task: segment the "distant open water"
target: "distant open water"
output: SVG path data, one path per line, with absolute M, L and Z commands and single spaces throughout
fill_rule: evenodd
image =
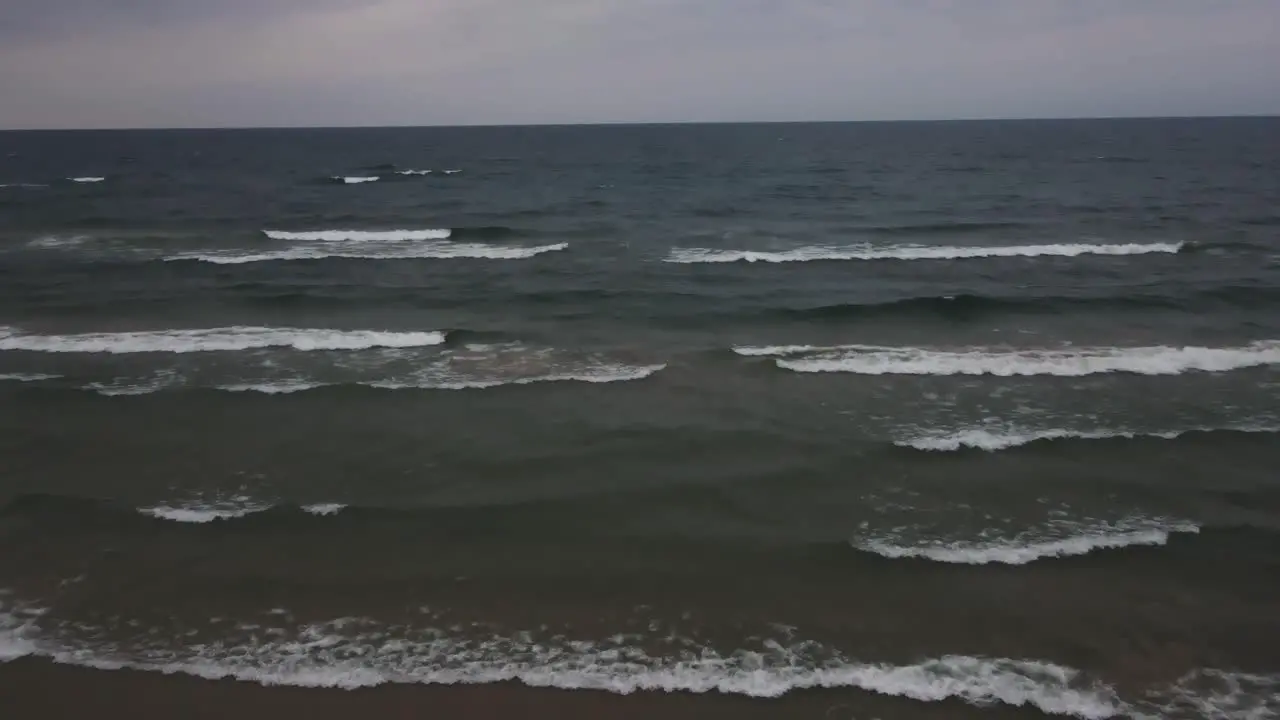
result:
M 300 686 L 519 682 L 570 689 L 714 692 L 766 697 L 825 688 L 843 691 L 848 709 L 877 694 L 1076 717 L 1263 718 L 1280 716 L 1280 375 L 1280 120 L 1189 120 L 343 130 L 0 133 L 0 661 L 35 656 L 99 668 L 125 667 Z

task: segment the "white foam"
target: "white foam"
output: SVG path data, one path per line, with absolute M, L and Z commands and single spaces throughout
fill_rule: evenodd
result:
M 581 382 L 599 384 L 635 381 L 645 379 L 665 369 L 666 365 L 633 366 L 614 364 L 602 364 L 588 368 L 569 370 L 529 376 L 473 377 L 435 368 L 423 371 L 411 378 L 361 383 L 370 387 L 393 390 L 406 389 L 430 389 L 451 390 L 484 389 L 504 386 L 554 382 Z
M 322 516 L 330 516 L 335 515 L 346 509 L 347 505 L 336 503 L 320 503 L 301 507 L 303 511 L 313 515 Z
M 1259 341 L 1243 347 L 1114 347 L 1044 350 L 1005 351 L 982 349 L 963 351 L 947 351 L 916 348 L 849 345 L 825 348 L 798 346 L 734 348 L 741 355 L 778 356 L 777 366 L 798 372 L 839 372 L 871 375 L 894 374 L 912 375 L 1081 376 L 1099 373 L 1123 372 L 1148 375 L 1174 375 L 1189 372 L 1221 372 L 1280 363 L 1280 341 Z
M 1207 427 L 1159 432 L 1149 431 L 1040 429 L 1036 430 L 1022 430 L 1015 428 L 973 428 L 944 433 L 930 434 L 894 442 L 899 446 L 934 452 L 952 452 L 967 448 L 993 452 L 1021 446 L 1040 441 L 1067 439 L 1097 440 L 1146 438 L 1171 440 L 1190 433 L 1222 431 L 1248 433 L 1280 433 L 1280 427 L 1250 426 L 1233 426 L 1220 428 Z
M 333 179 L 338 180 L 346 184 L 359 184 L 379 181 L 380 177 L 378 176 L 334 176 Z
M 201 524 L 212 522 L 216 520 L 238 518 L 264 511 L 272 507 L 271 503 L 260 503 L 246 496 L 235 496 L 224 500 L 204 501 L 199 500 L 174 504 L 162 504 L 150 507 L 138 508 L 138 512 L 155 518 L 177 522 Z
M 63 376 L 59 375 L 39 373 L 4 373 L 0 375 L 0 381 L 27 382 L 36 382 L 57 379 Z
M 478 259 L 505 260 L 528 259 L 544 253 L 566 250 L 568 243 L 531 247 L 517 247 L 456 243 L 428 243 L 399 248 L 342 249 L 319 247 L 299 247 L 282 250 L 256 253 L 231 252 L 217 253 L 194 253 L 165 257 L 165 261 L 180 261 L 191 260 L 219 264 L 238 264 L 275 261 L 315 260 L 324 258 L 389 260 L 402 259 Z
M 40 188 L 49 187 L 45 184 L 33 183 L 11 183 L 9 184 L 0 184 L 0 188 Z
M 173 330 L 62 335 L 37 335 L 17 333 L 11 328 L 0 327 L 0 350 L 16 350 L 57 353 L 133 353 L 156 352 L 179 353 L 241 350 L 272 347 L 286 347 L 302 351 L 331 350 L 357 350 L 380 347 L 393 348 L 424 347 L 443 343 L 446 335 L 440 332 L 396 332 L 365 330 L 298 329 L 292 328 L 236 327 L 190 330 Z
M 96 183 L 105 181 L 106 177 L 90 176 L 80 177 L 69 178 L 72 182 L 81 183 Z
M 450 169 L 442 171 L 444 174 L 449 175 L 458 174 L 463 171 L 460 169 Z
M 263 230 L 264 234 L 270 239 L 315 242 L 387 242 L 441 240 L 449 238 L 453 232 L 449 229 L 398 229 L 374 231 L 360 230 L 332 229 L 327 230 L 295 232 L 272 230 Z
M 77 247 L 92 239 L 88 236 L 79 235 L 81 236 L 45 236 L 34 239 L 27 243 L 27 247 L 35 249 L 56 249 Z
M 303 627 L 294 638 L 235 645 L 214 642 L 185 649 L 98 652 L 86 644 L 36 636 L 32 625 L 24 625 L 16 643 L 0 638 L 12 648 L 2 659 L 39 655 L 60 663 L 102 669 L 130 669 L 168 674 L 181 673 L 207 679 L 232 679 L 269 686 L 319 687 L 351 690 L 386 684 L 475 685 L 518 682 L 530 687 L 597 691 L 623 695 L 641 692 L 719 693 L 773 699 L 794 691 L 819 688 L 851 688 L 924 702 L 958 699 L 979 706 L 998 704 L 1034 708 L 1049 714 L 1100 720 L 1122 715 L 1127 707 L 1110 687 L 1089 681 L 1073 668 L 1040 661 L 948 656 L 907 665 L 876 664 L 851 661 L 838 655 L 819 665 L 805 659 L 814 642 L 789 647 L 767 640 L 760 649 L 723 654 L 706 647 L 677 658 L 653 657 L 641 649 L 614 642 L 569 641 L 533 643 L 527 633 L 484 640 L 456 640 L 436 630 L 423 640 L 347 635 L 342 631 L 369 621 L 347 619 Z
M 1050 528 L 1048 532 L 1073 532 L 1066 537 L 1053 537 L 1031 533 L 1005 539 L 981 538 L 971 541 L 922 538 L 913 542 L 905 540 L 897 533 L 888 533 L 884 536 L 854 539 L 851 544 L 858 549 L 893 559 L 915 558 L 950 564 L 982 565 L 991 564 L 1024 565 L 1042 559 L 1084 555 L 1101 549 L 1114 549 L 1132 546 L 1161 546 L 1167 543 L 1171 533 L 1199 533 L 1199 527 L 1191 522 L 1165 519 L 1128 518 L 1118 522 L 1085 522 L 1072 525 L 1060 524 Z
M 963 246 L 920 246 L 914 245 L 883 247 L 864 245 L 842 247 L 826 246 L 801 247 L 792 250 L 772 252 L 739 250 L 719 250 L 700 248 L 673 248 L 665 261 L 680 264 L 750 262 L 784 263 L 788 262 L 874 260 L 944 260 L 986 258 L 1055 256 L 1070 257 L 1085 255 L 1135 255 L 1155 253 L 1178 253 L 1182 248 L 1184 243 L 1127 243 L 1123 244 L 1059 244 L 975 247 Z
M 424 176 L 432 173 L 433 171 L 428 169 L 422 170 L 406 169 L 408 170 L 397 171 L 397 174 L 407 176 Z
M 229 392 L 251 392 L 272 395 L 291 394 L 328 386 L 324 383 L 313 382 L 298 379 L 251 383 L 219 385 L 216 389 Z
M 1170 689 L 1153 694 L 1147 702 L 1142 703 L 1142 710 L 1155 713 L 1153 717 L 1213 720 L 1272 720 L 1280 717 L 1280 674 L 1269 675 L 1226 671 L 1215 669 L 1200 669 L 1182 678 Z

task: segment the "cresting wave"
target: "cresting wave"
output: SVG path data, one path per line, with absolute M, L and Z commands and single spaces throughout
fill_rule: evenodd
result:
M 0 373 L 0 381 L 25 382 L 38 382 L 47 380 L 58 379 L 61 375 L 39 373 Z
M 825 347 L 805 346 L 737 347 L 734 352 L 745 356 L 774 356 L 778 367 L 797 372 L 811 373 L 832 372 L 872 375 L 896 374 L 909 375 L 1082 376 L 1101 373 L 1129 373 L 1149 375 L 1174 375 L 1189 372 L 1221 372 L 1280 363 L 1280 341 L 1259 341 L 1246 346 L 1230 348 L 1186 347 L 1114 347 L 1049 350 L 1008 350 L 980 349 L 953 351 L 912 348 L 856 345 Z
M 377 176 L 334 176 L 330 179 L 345 184 L 360 184 L 374 182 L 378 181 L 381 177 Z
M 391 637 L 385 632 L 351 633 L 375 623 L 354 617 L 290 629 L 274 628 L 242 642 L 218 641 L 177 649 L 153 646 L 98 648 L 93 641 L 42 628 L 39 609 L 0 606 L 0 662 L 29 656 L 103 670 L 128 669 L 283 686 L 355 689 L 386 684 L 473 685 L 518 682 L 531 687 L 598 691 L 624 695 L 642 691 L 727 694 L 761 698 L 778 697 L 794 691 L 817 688 L 851 688 L 924 702 L 958 699 L 977 705 L 1001 704 L 1016 707 L 1033 707 L 1050 714 L 1093 719 L 1113 718 L 1126 710 L 1113 688 L 1088 680 L 1076 669 L 1039 661 L 947 656 L 907 665 L 859 662 L 811 642 L 763 641 L 758 647 L 725 654 L 707 646 L 676 657 L 655 656 L 631 643 L 644 638 L 619 635 L 606 641 L 578 640 L 559 636 L 538 642 L 528 632 L 477 638 L 458 637 L 439 629 L 402 630 L 404 637 Z M 818 653 L 827 655 L 825 663 L 814 661 Z
M 173 503 L 163 503 L 153 506 L 136 508 L 138 513 L 158 519 L 191 524 L 205 524 L 220 520 L 227 520 L 244 517 L 272 509 L 275 504 L 256 500 L 246 495 L 236 495 L 225 499 L 203 500 L 199 499 Z M 346 508 L 345 504 L 331 503 L 320 503 L 302 506 L 301 510 L 307 514 L 324 517 L 336 515 Z
M 495 376 L 480 374 L 474 376 L 433 365 L 423 369 L 410 377 L 342 383 L 322 382 L 301 378 L 235 383 L 215 386 L 211 389 L 225 392 L 285 395 L 314 390 L 347 386 L 384 390 L 475 390 L 546 383 L 573 382 L 596 384 L 636 381 L 647 378 L 665 369 L 665 365 L 633 366 L 614 364 L 602 364 L 597 366 L 527 375 Z M 143 382 L 106 385 L 96 384 L 83 388 L 106 396 L 129 395 L 144 395 L 184 386 L 181 377 L 163 374 Z
M 325 230 L 296 232 L 273 230 L 264 230 L 263 234 L 272 239 L 278 240 L 316 242 L 387 242 L 441 240 L 450 238 L 453 232 L 449 229 L 429 229 L 355 230 L 335 229 Z
M 1182 430 L 1162 431 L 1091 430 L 994 428 L 971 428 L 951 432 L 926 434 L 913 438 L 896 441 L 895 445 L 931 452 L 953 452 L 969 449 L 993 452 L 1023 446 L 1034 443 L 1062 440 L 1096 440 L 1148 438 L 1170 440 L 1194 434 L 1229 433 L 1264 434 L 1280 433 L 1280 426 L 1251 426 L 1205 427 Z
M 856 549 L 892 559 L 914 558 L 949 564 L 984 565 L 989 564 L 1024 565 L 1042 559 L 1084 555 L 1100 550 L 1137 546 L 1164 546 L 1172 533 L 1199 534 L 1200 526 L 1187 521 L 1133 517 L 1116 522 L 1055 523 L 1044 529 L 1009 538 L 982 536 L 974 540 L 907 539 L 897 531 L 856 539 L 850 542 Z
M 501 247 L 479 244 L 440 243 L 399 249 L 341 250 L 327 250 L 320 248 L 294 248 L 280 251 L 246 254 L 186 254 L 166 257 L 164 261 L 197 261 L 218 264 L 239 264 L 275 261 L 338 259 L 394 260 L 399 259 L 479 259 L 502 260 L 527 259 L 546 253 L 567 250 L 567 243 L 533 247 Z
M 386 331 L 240 327 L 187 330 L 173 330 L 62 335 L 41 335 L 23 334 L 12 328 L 0 328 L 0 350 L 58 353 L 139 353 L 154 352 L 181 353 L 242 350 L 258 348 L 285 347 L 301 351 L 332 350 L 359 350 L 373 348 L 408 348 L 438 345 L 445 341 L 445 334 L 437 331 L 417 332 L 390 332 Z
M 1047 256 L 1074 257 L 1085 255 L 1105 255 L 1114 256 L 1180 252 L 1185 244 L 1176 243 L 1077 244 L 1059 244 L 975 247 L 965 246 L 931 246 L 909 245 L 882 247 L 860 245 L 843 247 L 831 246 L 803 247 L 785 251 L 718 250 L 701 248 L 674 248 L 664 262 L 683 264 L 749 262 L 784 263 L 789 262 L 875 260 L 942 260 Z
M 105 181 L 106 177 L 85 176 L 87 177 L 79 177 L 69 178 L 72 182 L 81 183 L 97 183 Z

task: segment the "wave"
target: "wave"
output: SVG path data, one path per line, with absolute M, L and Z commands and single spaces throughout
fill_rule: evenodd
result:
M 1085 255 L 1119 256 L 1158 253 L 1178 253 L 1184 248 L 1184 242 L 1170 243 L 1084 244 L 1061 244 L 973 247 L 965 246 L 929 246 L 909 245 L 890 247 L 878 247 L 863 245 L 846 247 L 816 246 L 774 252 L 739 250 L 718 250 L 699 248 L 673 248 L 664 262 L 681 264 L 751 262 L 784 263 L 788 262 L 872 260 L 942 260 L 1047 256 L 1074 257 Z
M 183 377 L 171 369 L 144 380 L 119 380 L 111 384 L 95 383 L 80 388 L 107 396 L 145 395 L 172 389 L 209 389 L 223 392 L 285 395 L 322 389 L 361 388 L 390 391 L 411 390 L 432 390 L 449 391 L 489 389 L 510 386 L 571 382 L 603 384 L 644 380 L 665 369 L 665 365 L 630 365 L 603 363 L 528 374 L 515 374 L 512 370 L 486 371 L 482 368 L 473 371 L 455 369 L 446 360 L 435 362 L 407 376 L 363 381 L 328 382 L 304 378 L 266 379 L 200 387 L 187 385 Z
M 202 524 L 220 520 L 238 518 L 268 510 L 273 505 L 256 501 L 246 496 L 236 496 L 223 500 L 206 501 L 196 500 L 174 504 L 166 503 L 148 507 L 137 508 L 138 513 L 159 519 L 176 522 Z
M 106 177 L 96 176 L 86 176 L 84 177 L 79 177 L 67 178 L 71 181 L 77 183 L 97 183 L 105 181 Z
M 271 230 L 264 230 L 263 234 L 271 239 L 312 242 L 388 242 L 442 240 L 450 238 L 452 233 L 451 229 L 422 229 L 418 230 L 400 229 L 373 231 L 336 229 L 298 232 Z
M 14 350 L 57 353 L 134 353 L 157 352 L 180 353 L 241 350 L 274 347 L 286 347 L 301 351 L 330 350 L 359 350 L 373 348 L 407 348 L 437 345 L 445 342 L 445 334 L 437 331 L 415 332 L 247 327 L 236 327 L 190 330 L 173 330 L 61 335 L 35 335 L 19 333 L 12 328 L 0 327 L 0 350 Z
M 909 375 L 992 375 L 1005 377 L 1046 375 L 1073 377 L 1104 373 L 1129 373 L 1149 375 L 1174 375 L 1189 372 L 1221 372 L 1280 363 L 1280 341 L 1259 341 L 1243 347 L 1228 348 L 1186 347 L 1116 347 L 1045 350 L 1002 351 L 979 349 L 964 351 L 948 351 L 913 348 L 852 345 L 828 347 L 808 346 L 736 347 L 734 352 L 746 356 L 775 356 L 779 368 L 806 373 L 835 372 L 874 375 L 894 374 Z
M 894 445 L 932 452 L 953 452 L 970 449 L 992 452 L 1043 442 L 1063 440 L 1100 440 L 1148 438 L 1170 440 L 1197 434 L 1267 434 L 1280 433 L 1280 427 L 1250 426 L 1239 426 L 1222 428 L 1198 428 L 1160 432 L 1148 431 L 1047 429 L 1037 430 L 1021 430 L 1014 428 L 975 428 L 946 433 L 925 435 L 909 439 L 896 441 Z
M 8 184 L 0 184 L 0 188 L 28 188 L 26 189 L 43 188 L 48 187 L 48 184 L 34 183 L 10 183 Z
M 344 504 L 334 503 L 318 503 L 301 507 L 303 511 L 311 515 L 326 517 L 336 515 L 346 509 L 348 506 Z
M 456 243 L 437 242 L 401 247 L 388 247 L 361 249 L 345 249 L 318 247 L 298 247 L 273 251 L 250 253 L 242 251 L 230 251 L 211 253 L 192 253 L 168 256 L 163 259 L 168 262 L 185 261 L 196 261 L 217 264 L 242 264 L 260 262 L 335 259 L 391 260 L 404 259 L 478 259 L 503 260 L 528 259 L 545 253 L 562 251 L 568 248 L 567 243 L 528 247 L 510 247 L 473 243 Z
M 339 182 L 345 184 L 360 184 L 374 182 L 380 180 L 380 176 L 333 176 L 331 179 L 336 182 Z
M 411 378 L 344 383 L 322 383 L 302 379 L 280 380 L 217 386 L 217 390 L 235 392 L 252 392 L 273 395 L 289 394 L 317 389 L 338 387 L 344 385 L 385 390 L 465 390 L 559 382 L 582 382 L 596 384 L 635 381 L 645 379 L 665 369 L 665 365 L 635 366 L 605 364 L 583 369 L 526 376 L 489 377 L 481 376 L 472 377 L 434 368 L 421 371 Z
M 82 235 L 77 235 L 73 236 L 43 236 L 32 240 L 27 243 L 27 247 L 32 249 L 45 250 L 63 249 L 79 247 L 92 239 L 91 237 Z
M 404 176 L 423 176 L 432 174 L 433 170 L 427 169 L 421 170 L 411 169 L 396 171 L 396 174 Z
M 960 221 L 956 222 L 928 223 L 893 225 L 880 225 L 861 229 L 879 234 L 896 235 L 900 234 L 913 235 L 943 235 L 981 233 L 997 230 L 1017 229 L 1029 227 L 1026 223 L 1014 222 L 993 222 L 973 221 L 969 222 Z M 952 169 L 953 172 L 972 172 L 979 169 L 963 168 L 965 169 Z
M 37 382 L 62 378 L 61 375 L 38 373 L 0 373 L 0 381 L 27 382 Z
M 914 558 L 949 564 L 984 565 L 989 564 L 1024 565 L 1042 559 L 1084 555 L 1100 550 L 1139 546 L 1164 546 L 1173 533 L 1198 534 L 1201 527 L 1191 522 L 1162 519 L 1129 518 L 1115 523 L 1100 522 L 1056 527 L 1049 529 L 1065 536 L 1042 536 L 1030 533 L 1007 539 L 981 539 L 973 541 L 928 539 L 915 542 L 905 541 L 899 534 L 857 539 L 850 544 L 857 549 L 892 559 Z
M 392 380 L 361 383 L 368 387 L 391 390 L 412 389 L 464 390 L 471 389 L 484 389 L 512 385 L 523 385 L 554 382 L 581 382 L 595 384 L 636 381 L 648 378 L 665 369 L 666 365 L 633 366 L 614 364 L 602 364 L 590 368 L 519 377 L 486 378 L 482 377 L 471 378 L 428 371 L 417 377 L 403 380 Z
M 460 169 L 447 169 L 442 171 L 443 174 L 450 175 L 458 174 L 464 172 Z
M 106 670 L 118 669 L 185 674 L 206 679 L 230 679 L 269 686 L 318 687 L 352 690 L 387 684 L 476 685 L 517 682 L 530 687 L 596 691 L 625 695 L 641 691 L 723 694 L 772 699 L 795 691 L 819 688 L 847 688 L 923 702 L 961 700 L 981 707 L 995 704 L 1036 708 L 1048 714 L 1098 719 L 1120 716 L 1127 710 L 1114 689 L 1091 681 L 1072 668 L 1042 661 L 985 658 L 954 655 L 903 665 L 858 662 L 812 642 L 764 640 L 759 647 L 726 654 L 705 645 L 678 657 L 657 656 L 628 643 L 636 638 L 621 635 L 600 641 L 559 638 L 536 642 L 531 632 L 475 639 L 455 636 L 441 629 L 403 630 L 391 636 L 370 620 L 350 618 L 292 628 L 274 628 L 243 645 L 229 639 L 176 649 L 144 644 L 132 650 L 118 646 L 97 648 L 93 641 L 39 628 L 40 610 L 17 607 L 0 615 L 0 661 L 39 656 L 60 663 Z M 821 650 L 832 658 L 821 664 L 812 658 Z M 357 631 L 372 625 L 379 629 L 365 635 Z

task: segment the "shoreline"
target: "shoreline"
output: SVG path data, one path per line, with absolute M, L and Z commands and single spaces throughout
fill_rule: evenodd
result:
M 97 720 L 191 720 L 235 718 L 239 720 L 294 718 L 329 720 L 369 717 L 381 720 L 428 718 L 435 720 L 508 720 L 512 718 L 543 718 L 559 720 L 661 720 L 717 718 L 740 720 L 842 720 L 856 718 L 1012 718 L 1045 717 L 1033 709 L 1002 706 L 979 708 L 956 700 L 921 702 L 849 689 L 797 691 L 778 698 L 648 691 L 622 695 L 600 691 L 536 688 L 513 682 L 478 685 L 386 685 L 355 690 L 270 686 L 231 680 L 209 680 L 186 675 L 130 670 L 99 670 L 55 663 L 49 659 L 25 657 L 0 665 L 0 707 L 6 720 L 82 720 L 89 714 Z

